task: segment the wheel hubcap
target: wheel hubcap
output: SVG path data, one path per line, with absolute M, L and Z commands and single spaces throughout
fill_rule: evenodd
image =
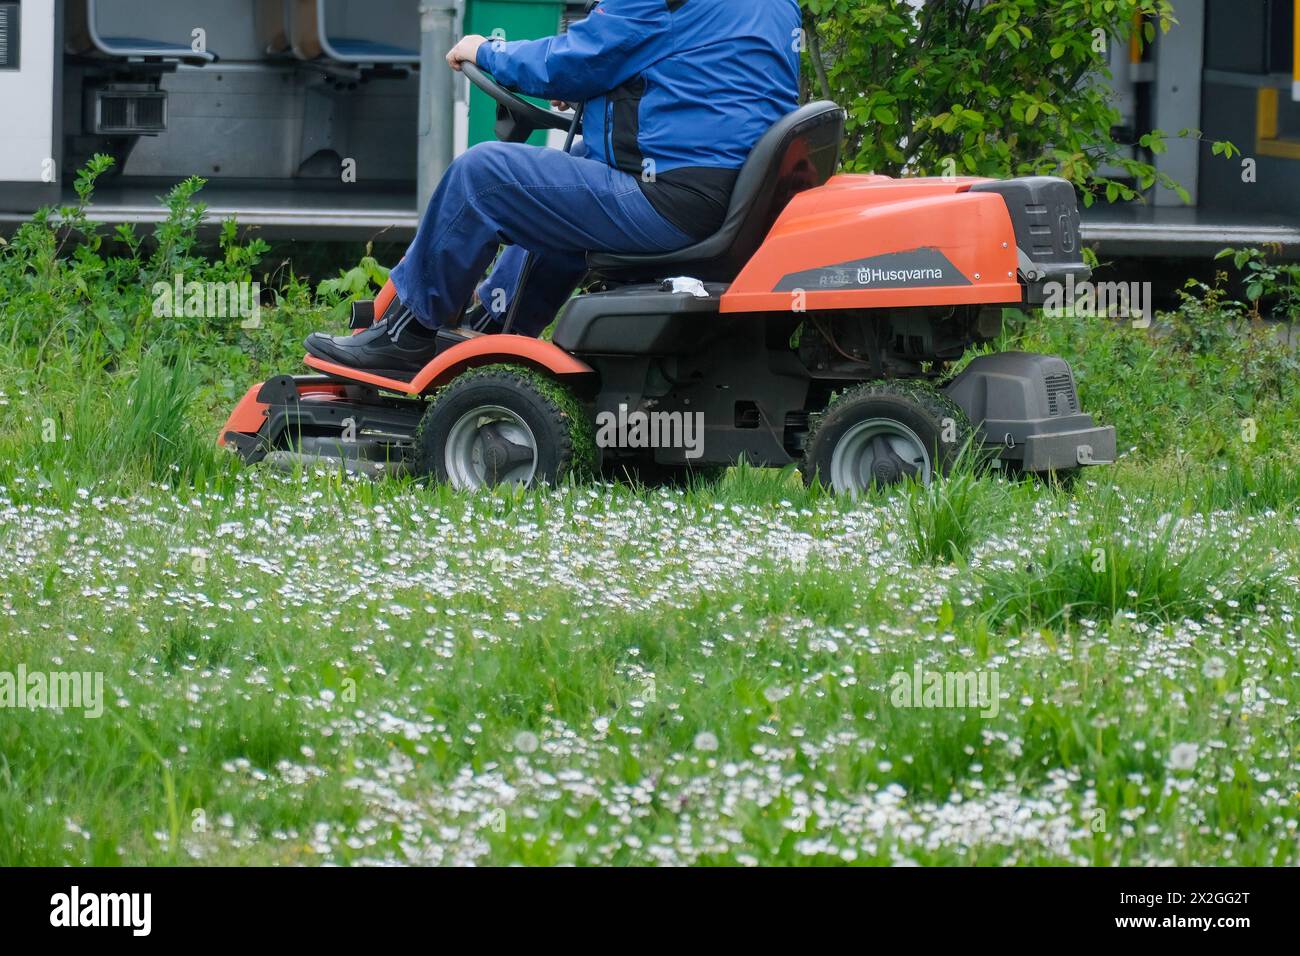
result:
M 836 492 L 856 495 L 873 486 L 885 487 L 910 479 L 929 484 L 932 474 L 931 459 L 923 441 L 906 425 L 889 419 L 873 418 L 856 424 L 841 437 L 833 453 L 830 469 L 832 485 Z
M 538 459 L 536 438 L 526 422 L 514 412 L 501 406 L 480 406 L 461 416 L 450 431 L 446 444 L 444 462 L 451 485 L 460 490 L 470 490 L 504 484 L 531 485 L 536 475 Z

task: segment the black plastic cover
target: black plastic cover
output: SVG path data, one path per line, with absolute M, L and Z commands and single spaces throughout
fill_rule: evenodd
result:
M 1025 280 L 1032 285 L 1052 281 L 1064 281 L 1065 276 L 1073 274 L 1077 281 L 1091 276 L 1091 268 L 1084 262 L 1080 217 L 1075 189 L 1071 183 L 1059 177 L 1037 176 L 976 184 L 970 188 L 972 192 L 991 192 L 1004 196 L 1013 225 L 1018 248 L 1030 262 L 1021 262 L 1021 271 Z
M 718 284 L 705 285 L 708 298 L 662 290 L 663 286 L 655 284 L 623 287 L 612 292 L 583 295 L 572 299 L 558 321 L 552 342 L 562 349 L 579 354 L 646 355 L 684 354 L 697 350 L 718 332 L 717 318 L 721 296 L 728 287 Z

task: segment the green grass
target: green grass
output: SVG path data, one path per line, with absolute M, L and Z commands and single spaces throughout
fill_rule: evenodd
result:
M 213 479 L 207 492 L 158 483 L 115 498 L 5 482 L 0 597 L 6 628 L 0 670 L 102 670 L 109 693 L 105 716 L 12 710 L 0 724 L 0 864 L 137 863 L 582 862 L 1295 863 L 1295 752 L 1284 742 L 1296 693 L 1294 600 L 1300 530 L 1294 511 L 1221 510 L 1168 528 L 1144 487 L 1148 472 L 1125 466 L 1075 491 L 970 478 L 988 516 L 969 531 L 956 566 L 940 547 L 917 553 L 914 490 L 853 503 L 801 488 L 791 475 L 747 469 L 683 493 L 589 484 L 523 495 L 459 496 L 441 488 L 248 473 Z M 893 706 L 889 680 L 917 666 L 939 672 L 995 672 L 1002 689 L 997 714 Z M 1106 573 L 1064 561 L 1104 531 L 1117 543 Z M 1198 745 L 1190 770 L 1170 763 L 1174 746 Z M 1270 578 L 1240 574 L 1266 555 Z M 1161 502 L 1193 514 L 1197 498 Z
M 1197 619 L 1208 614 L 1267 605 L 1274 591 L 1284 587 L 1285 545 L 1270 520 L 1247 522 L 1239 512 L 1215 513 L 1196 521 L 1168 509 L 1172 501 L 1167 497 L 1153 501 L 1130 495 L 1106 493 L 1080 533 L 1052 540 L 1020 562 L 1002 563 L 981 574 L 983 597 L 979 609 L 994 621 L 1055 625 L 1072 615 L 1111 617 L 1125 612 L 1147 620 Z
M 1015 486 L 999 480 L 980 480 L 991 472 L 987 463 L 969 444 L 960 453 L 948 474 L 927 484 L 911 483 L 907 489 L 907 516 L 910 535 L 910 555 L 917 561 L 963 561 L 984 533 L 1005 514 L 1016 494 Z

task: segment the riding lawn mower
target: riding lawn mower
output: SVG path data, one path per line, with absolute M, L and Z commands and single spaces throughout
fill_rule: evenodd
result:
M 501 333 L 483 335 L 459 320 L 440 330 L 438 355 L 415 377 L 352 369 L 308 355 L 309 375 L 275 377 L 248 390 L 218 438 L 245 459 L 289 467 L 318 462 L 372 475 L 409 471 L 471 489 L 510 483 L 534 486 L 584 474 L 630 475 L 650 482 L 745 460 L 760 468 L 798 464 L 804 477 L 848 494 L 944 473 L 967 445 L 981 446 L 997 465 L 1019 473 L 1064 475 L 1115 459 L 1116 435 L 1082 411 L 1071 366 L 1058 357 L 1018 352 L 980 354 L 953 377 L 949 369 L 969 348 L 998 338 L 1003 308 L 1042 303 L 1049 283 L 1087 279 L 1074 188 L 1062 178 L 904 178 L 837 174 L 845 113 L 834 103 L 816 101 L 783 118 L 758 142 L 739 177 L 723 227 L 710 238 L 677 252 L 655 255 L 591 254 L 587 280 L 558 317 L 549 341 L 512 334 L 513 308 Z M 542 109 L 467 62 L 464 73 L 498 103 L 498 137 L 518 143 L 539 128 L 567 129 L 569 147 L 581 128 L 581 113 Z M 700 423 L 700 442 L 597 441 L 597 424 L 637 416 Z M 390 283 L 373 303 L 354 303 L 352 327 L 359 332 L 382 315 L 395 294 Z

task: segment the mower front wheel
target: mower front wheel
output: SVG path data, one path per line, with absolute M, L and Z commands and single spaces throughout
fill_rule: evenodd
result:
M 971 423 L 960 407 L 929 385 L 917 382 L 878 381 L 855 387 L 833 399 L 807 439 L 801 471 L 807 484 L 821 483 L 838 493 L 857 496 L 873 488 L 887 487 L 911 480 L 928 485 L 935 475 L 946 474 L 972 435 Z
M 529 487 L 560 484 L 570 476 L 585 477 L 594 472 L 596 446 L 593 424 L 572 391 L 551 378 L 517 365 L 490 365 L 464 372 L 438 393 L 425 414 L 416 437 L 416 472 L 450 484 L 458 490 L 474 490 L 508 484 Z

